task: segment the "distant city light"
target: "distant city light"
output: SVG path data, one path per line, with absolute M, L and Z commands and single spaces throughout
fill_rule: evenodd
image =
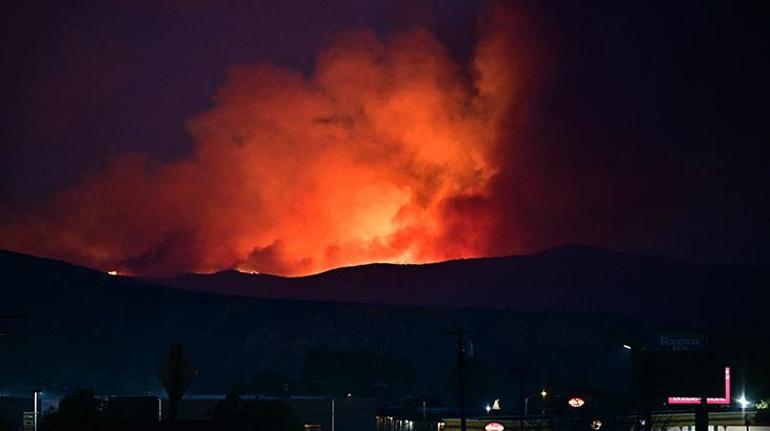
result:
M 491 407 L 488 403 L 485 407 L 486 412 L 489 413 L 491 411 Z
M 627 344 L 623 344 L 622 348 L 623 346 L 623 348 L 628 350 L 632 350 L 632 347 L 631 346 Z
M 107 271 L 107 274 L 112 276 L 116 276 L 118 275 L 118 271 L 114 270 L 111 270 Z
M 594 430 L 600 430 L 603 424 L 601 420 L 595 419 L 597 420 L 593 420 L 591 424 L 591 428 Z
M 541 397 L 545 398 L 548 394 L 548 392 L 544 389 L 542 389 L 540 393 Z
M 585 405 L 585 400 L 579 397 L 573 397 L 568 400 L 568 404 L 572 407 L 575 408 L 579 408 Z

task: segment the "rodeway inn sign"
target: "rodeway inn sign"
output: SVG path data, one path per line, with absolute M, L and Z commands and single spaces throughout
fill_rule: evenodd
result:
M 688 335 L 684 336 L 680 335 L 657 335 L 653 337 L 653 345 L 655 350 L 686 351 L 702 351 L 708 349 L 708 337 L 703 335 Z

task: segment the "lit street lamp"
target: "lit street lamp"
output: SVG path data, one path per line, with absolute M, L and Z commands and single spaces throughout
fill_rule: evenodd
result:
M 749 423 L 748 419 L 746 415 L 746 408 L 750 406 L 751 402 L 747 400 L 744 392 L 744 394 L 740 395 L 742 396 L 736 400 L 739 404 L 741 406 L 742 414 L 747 431 L 749 431 Z
M 750 401 L 746 399 L 745 394 L 736 400 L 740 405 L 742 410 L 745 412 L 745 409 L 750 406 L 751 402 Z

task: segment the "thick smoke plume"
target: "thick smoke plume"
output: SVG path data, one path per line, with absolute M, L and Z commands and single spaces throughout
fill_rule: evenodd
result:
M 497 10 L 482 31 L 472 64 L 457 64 L 434 35 L 420 29 L 404 31 L 382 40 L 366 29 L 340 35 L 320 53 L 312 77 L 268 64 L 235 67 L 214 97 L 211 109 L 191 119 L 187 125 L 195 146 L 189 158 L 164 164 L 142 155 L 124 155 L 114 159 L 103 172 L 84 178 L 80 184 L 55 196 L 42 210 L 2 229 L 1 246 L 102 268 L 141 274 L 169 274 L 184 271 L 215 271 L 229 268 L 292 275 L 305 274 L 340 266 L 376 261 L 419 262 L 485 255 L 500 250 L 493 240 L 500 215 L 494 213 L 493 180 L 502 168 L 495 157 L 510 140 L 511 118 L 525 83 L 511 16 Z

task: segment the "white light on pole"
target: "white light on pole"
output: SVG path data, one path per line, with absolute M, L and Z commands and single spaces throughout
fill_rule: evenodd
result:
M 748 408 L 751 404 L 751 402 L 750 401 L 746 399 L 745 394 L 736 400 L 738 402 L 742 409 L 744 409 Z
M 736 400 L 740 405 L 741 407 L 742 415 L 747 431 L 749 431 L 749 421 L 747 417 L 746 416 L 746 408 L 750 406 L 751 402 L 747 400 L 744 392 L 744 394 L 740 395 L 742 396 Z

